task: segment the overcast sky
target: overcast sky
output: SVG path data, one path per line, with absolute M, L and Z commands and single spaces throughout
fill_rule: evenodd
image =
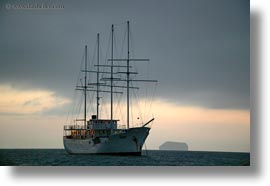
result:
M 93 53 L 97 32 L 101 33 L 101 42 L 104 58 L 106 54 L 106 48 L 108 44 L 111 24 L 125 23 L 128 19 L 131 23 L 134 56 L 140 58 L 150 58 L 150 65 L 151 77 L 158 80 L 157 98 L 181 105 L 192 106 L 213 109 L 220 109 L 245 110 L 249 112 L 250 101 L 250 62 L 249 58 L 250 12 L 248 0 L 165 0 L 127 0 L 53 1 L 45 1 L 8 0 L 0 2 L 0 85 L 8 85 L 19 90 L 46 90 L 54 92 L 60 97 L 71 99 L 83 54 L 84 45 L 89 45 L 89 53 Z M 34 10 L 13 10 L 12 5 L 29 3 L 49 2 L 49 4 L 64 5 L 64 9 Z M 122 24 L 116 27 L 116 36 L 118 27 L 120 32 L 124 26 Z
M 219 108 L 249 108 L 249 76 L 250 72 L 249 57 L 249 2 L 244 0 L 206 0 L 202 1 L 194 0 L 175 0 L 163 1 L 159 0 L 137 1 L 126 0 L 106 1 L 80 1 L 80 3 L 65 1 L 55 1 L 55 4 L 64 4 L 64 10 L 5 10 L 4 2 L 0 14 L 1 27 L 0 32 L 1 41 L 0 46 L 0 59 L 1 63 L 0 74 L 0 83 L 10 83 L 15 86 L 28 86 L 32 88 L 44 88 L 56 91 L 62 94 L 66 94 L 73 88 L 80 65 L 84 44 L 88 44 L 90 49 L 94 46 L 97 31 L 101 33 L 104 54 L 107 46 L 111 23 L 120 23 L 130 20 L 132 29 L 134 49 L 137 57 L 151 58 L 151 76 L 158 79 L 158 96 L 181 103 Z M 14 4 L 21 1 L 6 1 Z

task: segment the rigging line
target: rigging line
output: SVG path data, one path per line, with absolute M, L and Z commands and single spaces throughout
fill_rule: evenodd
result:
M 147 64 L 146 73 L 146 79 L 149 80 L 150 78 L 150 63 L 148 60 Z M 147 93 L 148 96 L 149 90 L 150 89 L 146 89 Z
M 124 58 L 124 51 L 126 42 L 127 34 L 127 29 L 125 29 L 125 31 L 124 35 L 123 40 L 120 47 L 121 49 L 120 55 L 120 59 Z
M 87 112 L 90 116 L 91 114 L 91 112 L 92 114 L 94 109 L 93 108 L 93 104 L 90 103 L 93 103 L 94 97 L 93 99 L 94 95 L 95 94 L 88 92 L 87 91 L 87 95 L 89 102 L 89 103 L 87 107 Z
M 115 114 L 116 118 L 119 117 L 120 113 L 120 106 L 119 101 L 121 98 L 121 96 L 120 95 L 116 95 L 116 110 Z
M 89 67 L 92 68 L 94 65 L 96 57 L 96 52 L 97 54 L 96 50 L 97 52 L 97 40 L 94 46 L 94 50 L 92 55 L 92 59 L 91 59 Z M 91 73 L 89 73 L 88 78 L 88 84 L 92 78 L 91 76 L 95 76 Z
M 146 73 L 147 77 L 146 77 L 149 81 L 150 71 L 150 61 L 147 61 L 147 67 L 146 71 L 147 69 L 147 75 Z
M 108 110 L 107 105 L 105 105 L 107 102 L 107 96 L 109 96 L 103 93 L 101 93 L 101 95 L 102 99 L 100 101 L 102 102 L 99 104 L 104 105 L 106 106 L 104 107 L 105 106 L 100 106 L 100 113 L 102 114 L 104 110 L 105 113 L 105 117 L 107 118 L 109 117 L 108 114 Z M 104 64 L 108 65 L 110 63 L 107 61 L 111 47 L 110 43 L 111 43 L 112 38 L 112 34 L 110 30 L 109 35 L 109 37 L 105 53 L 105 58 L 103 58 L 104 62 Z M 105 72 L 109 72 L 109 68 L 104 68 L 104 66 L 101 70 Z M 101 75 L 101 79 L 107 76 L 103 73 Z M 106 91 L 106 86 L 105 89 Z M 100 51 L 102 51 L 101 49 Z M 102 59 L 101 57 L 100 59 Z M 100 116 L 102 117 L 102 115 Z
M 82 94 L 80 98 L 81 98 L 80 101 L 79 105 L 78 114 L 76 118 L 77 119 L 79 119 L 77 118 L 81 116 L 78 116 L 81 114 L 81 110 L 83 106 L 84 98 L 83 99 L 84 95 L 84 94 L 85 93 L 81 92 Z M 81 117 L 81 118 L 82 118 L 83 117 Z
M 107 103 L 106 105 L 107 101 L 107 96 L 106 98 L 102 100 L 102 104 L 106 106 L 104 107 L 102 107 L 102 112 L 100 113 L 104 113 L 105 112 L 105 117 L 108 118 L 109 118 L 109 114 L 108 109 L 109 109 Z M 104 96 L 104 93 L 103 94 Z M 104 109 L 104 112 L 103 111 Z
M 99 51 L 99 58 L 100 60 L 98 61 L 102 62 L 104 59 L 104 58 L 103 54 L 104 56 L 103 51 L 101 45 L 100 43 Z M 105 54 L 105 59 L 107 59 L 106 55 L 106 51 Z M 100 42 L 101 44 L 102 39 L 101 41 L 101 36 L 100 38 Z M 106 67 L 105 69 L 107 69 Z M 103 72 L 103 71 L 102 70 L 102 72 Z
M 98 108 L 99 110 L 98 114 L 99 112 L 99 118 L 102 118 L 102 114 L 101 116 L 102 110 L 102 103 L 101 105 L 102 100 L 102 98 L 101 100 L 102 95 L 100 92 L 99 95 L 100 98 L 98 98 L 99 100 L 98 104 L 99 104 Z M 99 60 L 100 62 L 103 61 L 104 57 L 103 59 L 103 54 L 102 47 L 99 47 Z M 101 43 L 102 39 L 101 41 L 101 37 L 100 36 L 99 39 L 99 43 Z M 102 87 L 99 87 L 99 91 L 101 88 Z M 96 41 L 97 43 L 98 45 L 98 40 Z M 101 75 L 100 73 L 99 76 Z M 101 36 L 101 34 L 99 35 Z
M 146 112 L 146 114 L 148 110 L 149 111 L 147 108 L 148 103 L 147 103 L 149 99 L 151 102 L 151 98 L 149 94 L 149 90 L 148 86 L 146 86 L 145 91 L 145 98 L 144 105 L 144 109 Z M 149 69 L 149 64 L 151 63 L 147 62 L 146 73 L 146 79 L 149 80 L 149 72 L 150 74 Z M 148 118 L 148 115 L 145 115 L 146 119 Z
M 148 97 L 147 90 L 145 90 L 146 94 L 145 92 L 144 106 L 144 109 L 147 114 L 148 109 L 147 108 L 147 103 Z M 149 117 L 147 115 L 145 116 L 146 118 L 145 119 Z M 147 88 L 146 87 L 146 89 L 147 89 Z
M 121 43 L 117 41 L 119 40 L 119 39 L 117 31 L 114 29 L 114 34 L 113 32 L 114 36 L 113 35 L 114 39 L 114 44 L 113 42 L 114 46 L 113 45 L 114 49 L 114 58 L 120 57 L 119 56 L 119 55 L 118 51 L 119 53 L 118 48 L 118 43 Z M 120 67 L 117 67 L 117 69 L 112 69 L 118 71 L 120 70 Z M 118 82 L 114 82 L 112 83 L 116 83 Z
M 136 98 L 137 98 L 135 94 L 134 95 L 135 91 L 133 90 L 131 90 L 130 94 L 133 95 L 131 100 L 132 104 L 134 102 L 132 109 L 132 115 L 134 111 L 134 107 L 135 108 L 135 112 L 137 107 L 138 102 L 136 102 Z M 133 114 L 132 116 L 132 123 L 133 121 Z M 136 121 L 135 124 L 137 125 Z M 133 124 L 134 126 L 134 123 Z
M 81 75 L 81 70 L 83 66 L 84 62 L 85 52 L 83 52 L 82 55 L 80 66 L 78 70 L 77 79 L 76 78 L 76 83 L 75 87 L 76 86 L 80 83 Z M 78 95 L 77 91 L 75 90 L 74 89 L 75 95 L 75 96 L 74 100 L 73 100 L 75 104 L 73 104 L 71 119 L 71 124 L 72 122 L 72 117 L 76 116 L 75 115 L 75 112 L 77 104 L 75 103 L 77 103 L 76 98 Z
M 132 90 L 132 92 L 134 95 L 134 97 L 136 105 L 135 105 L 138 111 L 137 110 L 140 119 L 144 119 L 142 117 L 141 107 L 140 109 L 140 103 L 141 105 L 139 98 L 139 92 L 138 94 L 139 90 Z M 133 84 L 131 81 L 131 86 L 133 86 Z
M 69 108 L 68 115 L 67 115 L 65 123 L 68 123 L 69 119 L 69 117 L 72 117 L 74 110 L 74 105 L 73 103 L 71 108 Z M 75 100 L 77 91 L 74 90 L 73 92 L 72 101 L 73 102 Z
M 135 44 L 133 35 L 133 31 L 131 27 L 129 31 L 130 43 L 131 57 L 131 58 L 135 59 L 135 55 L 136 56 L 134 44 Z M 139 67 L 140 67 L 138 63 L 134 63 L 133 66 L 134 66 L 134 70 L 137 72 L 139 71 Z M 136 79 L 137 75 L 136 73 L 135 77 Z M 132 26 L 133 25 L 129 26 L 132 27 Z
M 134 41 L 133 36 L 132 29 L 131 27 L 129 31 L 130 43 L 130 47 L 132 52 L 131 53 L 131 57 L 134 58 L 135 58 L 136 55 L 135 54 Z
M 145 105 L 143 106 L 146 108 L 144 108 L 146 112 L 146 113 L 145 117 L 148 118 L 149 117 L 148 114 L 150 112 L 151 98 L 148 94 L 148 90 L 146 90 L 146 98 L 144 102 Z
M 102 101 L 102 99 L 99 99 L 99 118 L 102 118 L 102 109 L 103 111 L 102 107 L 103 108 L 102 104 L 103 106 Z M 103 97 L 101 95 L 103 94 L 98 95 L 101 97 L 99 98 Z
M 118 55 L 118 50 L 117 46 L 118 42 L 118 34 L 115 28 L 114 26 L 113 39 L 114 43 L 113 41 L 114 46 L 113 44 L 114 50 L 113 49 L 114 54 L 114 58 L 116 58 Z
M 124 116 L 122 112 L 122 105 L 123 107 L 122 102 L 123 99 L 119 99 L 120 111 L 120 117 L 123 122 L 124 120 Z M 121 91 L 124 91 L 124 88 L 122 88 Z M 121 97 L 123 97 L 122 95 Z M 119 96 L 120 96 L 120 95 L 119 94 Z
M 107 102 L 108 104 L 107 99 L 109 97 L 103 95 L 107 95 L 105 93 L 101 93 L 101 95 L 103 99 L 101 99 L 101 103 L 100 104 L 104 106 L 101 106 L 100 111 L 100 113 L 104 113 L 105 111 L 105 118 L 109 118 L 109 114 L 108 110 L 109 108 Z
M 122 108 L 123 104 L 122 106 L 123 95 L 118 95 L 118 99 L 117 102 L 119 106 L 119 117 L 120 117 L 122 121 L 124 121 L 124 117 L 122 113 Z M 121 91 L 124 91 L 124 88 L 121 88 Z
M 120 107 L 119 103 L 120 95 L 116 95 L 115 98 L 116 96 L 116 103 L 115 114 L 115 118 L 118 118 L 119 116 L 120 111 Z
M 84 55 L 82 55 L 80 67 L 78 73 L 76 84 L 77 87 L 80 82 L 81 84 L 81 74 L 82 76 L 81 70 L 83 67 L 85 55 L 84 51 L 83 54 Z M 77 116 L 74 118 L 78 118 L 78 116 L 80 112 L 80 111 L 76 114 L 75 115 L 75 110 L 77 110 L 76 106 L 83 104 L 81 103 L 82 101 L 80 98 L 78 104 L 75 103 L 77 103 L 76 99 L 75 102 L 74 107 L 72 112 L 72 116 Z M 76 90 L 75 89 L 76 95 L 76 96 L 78 95 Z M 79 110 L 81 109 L 80 107 Z M 72 123 L 72 118 L 71 121 Z
M 150 115 L 150 111 L 151 111 L 154 100 L 154 97 L 156 93 L 157 87 L 157 83 L 156 81 L 154 88 L 154 90 L 153 95 L 151 100 L 150 98 L 150 105 L 149 110 L 147 114 L 148 117 Z
M 145 97 L 146 99 L 144 101 L 144 108 L 146 112 L 147 110 L 147 100 L 149 100 L 148 95 L 148 87 L 146 87 L 145 92 Z M 147 114 L 145 117 L 149 118 L 148 117 Z M 150 86 L 151 86 L 151 85 L 150 84 Z
M 121 54 L 121 58 L 126 58 L 124 56 L 127 54 L 124 52 L 125 44 L 128 42 L 126 42 L 128 30 L 126 27 L 125 31 L 124 36 L 122 43 L 122 47 L 121 51 L 122 49 Z M 124 75 L 120 74 L 120 78 L 123 78 L 121 77 L 125 75 L 123 74 Z
M 89 115 L 94 115 L 95 112 L 96 114 L 96 107 L 94 106 L 97 106 L 93 104 L 89 104 L 91 105 L 90 110 L 91 113 L 93 113 Z M 94 92 L 91 93 L 91 98 L 90 99 L 91 103 L 92 103 L 96 102 L 93 100 L 95 100 L 95 96 L 96 96 Z
M 125 29 L 124 37 L 122 43 L 121 47 L 122 45 L 121 52 L 121 59 L 124 55 L 124 48 L 126 41 L 127 33 L 127 29 Z
M 122 22 L 114 24 L 116 26 L 121 26 L 119 25 L 123 26 L 121 25 L 126 25 L 126 21 L 124 22 Z
M 140 119 L 139 117 L 140 124 L 143 124 L 145 120 L 145 118 L 143 114 L 142 113 L 141 105 L 141 101 L 137 101 L 139 102 L 138 109 L 139 115 Z
M 72 121 L 72 117 L 74 117 L 75 108 L 76 100 L 77 95 L 78 95 L 76 90 L 74 90 L 72 101 L 74 104 L 72 104 L 72 109 L 70 109 L 71 113 L 68 113 L 72 115 L 70 115 L 68 115 L 67 121 L 68 123 L 69 117 L 70 116 L 70 122 L 71 120 L 70 125 Z
M 105 114 L 106 114 L 106 118 L 109 118 L 109 110 L 110 108 L 109 108 L 109 104 L 106 105 Z M 107 102 L 108 103 L 108 102 Z
M 78 117 L 81 111 L 81 106 L 83 101 L 82 97 L 83 97 L 83 93 L 82 96 L 79 97 L 81 98 L 78 105 L 79 105 L 78 112 L 77 113 L 77 117 L 76 115 L 75 119 L 78 119 Z
M 133 115 L 133 101 L 132 100 L 134 99 L 130 99 L 130 103 L 131 107 L 130 105 L 131 110 L 130 108 L 131 112 L 131 125 L 134 126 Z M 131 98 L 132 96 L 132 92 L 130 92 Z
M 93 104 L 87 104 L 86 113 L 89 113 L 89 110 L 91 111 L 91 106 Z M 88 91 L 87 94 L 87 100 L 90 100 L 90 96 Z M 90 108 L 90 109 L 89 109 L 89 108 Z
M 104 101 L 103 97 L 103 93 L 101 91 L 100 96 L 101 97 L 103 98 L 99 100 L 99 105 L 100 103 L 99 110 L 99 118 L 102 118 L 103 115 L 102 114 L 104 109 L 103 108 L 103 99 Z
M 121 120 L 121 124 L 123 125 L 127 125 L 125 124 L 126 120 L 126 112 L 124 111 L 126 111 L 125 107 L 126 109 L 126 104 L 123 98 L 125 98 L 125 94 L 121 94 L 123 95 L 119 95 L 119 100 L 117 100 L 119 105 L 119 109 L 120 113 L 119 116 Z M 125 88 L 121 87 L 119 91 L 124 92 L 125 92 Z
M 105 65 L 109 65 L 109 63 L 107 59 L 108 59 L 109 54 L 111 47 L 110 49 L 111 45 L 110 45 L 112 38 L 112 34 L 110 31 L 109 37 L 108 44 L 107 42 L 107 47 L 104 60 L 105 62 L 104 63 Z M 102 71 L 109 72 L 109 67 L 108 69 L 103 67 L 102 70 Z M 101 76 L 101 78 L 104 78 L 104 75 L 106 78 L 105 74 L 102 73 Z
M 145 117 L 142 113 L 141 104 L 141 100 L 140 102 L 138 97 L 137 95 L 138 103 L 139 103 L 138 108 L 139 115 L 141 124 L 143 124 L 144 120 L 145 122 Z
M 73 115 L 70 114 L 73 114 L 74 106 L 74 104 L 72 104 L 72 107 L 68 109 L 68 115 L 67 115 L 65 123 L 67 124 L 69 120 L 69 117 Z M 77 92 L 75 89 L 73 92 L 72 101 L 72 103 L 75 99 L 75 97 Z
M 88 101 L 89 99 L 90 104 L 88 104 L 87 103 L 86 114 L 86 118 L 88 114 L 89 116 L 89 113 L 91 113 L 93 105 L 94 104 L 91 104 L 92 103 L 92 99 L 89 92 L 86 93 L 87 99 Z
M 74 103 L 74 109 L 72 114 L 71 123 L 72 121 L 73 123 L 72 118 L 74 119 L 75 118 L 77 113 L 75 112 L 77 111 L 81 100 L 80 101 L 81 97 L 79 93 L 77 92 L 79 91 L 76 91 L 76 97 L 74 101 L 75 105 Z
M 124 50 L 126 41 L 127 33 L 127 29 L 125 29 L 125 31 L 122 43 L 120 42 L 118 43 L 121 43 L 120 48 L 119 46 L 120 50 L 119 59 L 125 58 L 124 57 Z M 121 74 L 122 73 L 118 74 L 120 78 L 120 79 L 124 76 Z M 117 71 L 120 71 L 118 67 Z
M 81 60 L 80 66 L 78 70 L 78 73 L 76 82 L 76 86 L 80 83 L 81 75 L 82 75 L 81 70 L 83 69 L 84 61 L 85 53 L 83 53 Z

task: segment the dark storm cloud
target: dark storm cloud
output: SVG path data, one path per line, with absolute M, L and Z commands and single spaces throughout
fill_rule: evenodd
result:
M 104 56 L 108 41 L 110 24 L 131 20 L 133 44 L 137 57 L 151 58 L 151 76 L 159 81 L 157 96 L 172 102 L 176 102 L 184 104 L 218 108 L 240 108 L 249 109 L 249 33 L 249 1 L 239 0 L 204 0 L 134 1 L 122 1 L 118 0 L 112 1 L 92 1 L 49 1 L 53 3 L 64 4 L 64 10 L 4 10 L 5 3 L 17 3 L 25 1 L 5 1 L 1 3 L 0 20 L 1 27 L 0 32 L 0 84 L 8 83 L 19 88 L 44 88 L 56 91 L 60 94 L 71 97 L 83 54 L 83 45 L 88 44 L 92 53 L 97 32 L 101 32 Z

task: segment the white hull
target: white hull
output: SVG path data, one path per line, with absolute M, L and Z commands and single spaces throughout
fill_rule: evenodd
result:
M 126 133 L 116 134 L 111 135 L 108 137 L 101 137 L 99 143 L 95 143 L 92 138 L 84 139 L 71 139 L 64 136 L 63 141 L 65 149 L 68 153 L 75 154 L 122 154 L 137 155 L 141 155 L 141 151 L 144 143 L 149 133 L 150 128 L 146 127 L 139 127 L 135 128 L 131 128 L 126 130 Z

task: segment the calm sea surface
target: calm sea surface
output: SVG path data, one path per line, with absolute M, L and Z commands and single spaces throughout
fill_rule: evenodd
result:
M 236 166 L 249 165 L 250 159 L 250 153 L 219 152 L 186 151 L 163 151 L 153 150 L 143 151 L 143 156 L 122 156 L 100 155 L 71 155 L 67 153 L 64 149 L 0 149 L 0 165 L 29 166 L 31 165 L 36 166 Z

